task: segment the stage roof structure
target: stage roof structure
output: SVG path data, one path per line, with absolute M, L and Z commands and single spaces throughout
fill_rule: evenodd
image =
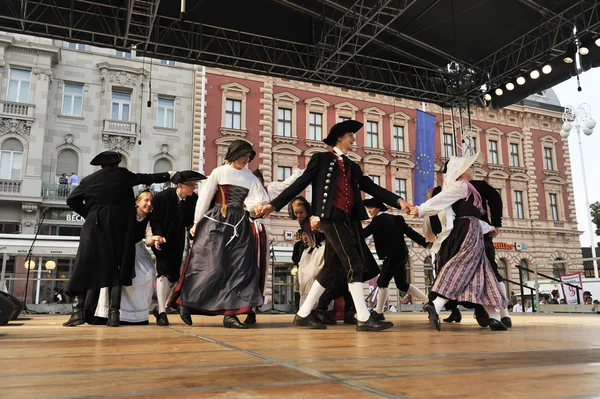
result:
M 600 36 L 600 0 L 235 0 L 0 0 L 0 30 L 124 50 L 136 46 L 137 54 L 153 57 L 331 85 L 446 105 L 458 102 L 484 103 L 484 95 L 488 93 L 486 105 L 500 107 L 512 104 L 600 63 L 600 48 L 594 43 Z M 534 69 L 540 75 L 536 80 L 529 76 Z M 541 71 L 548 64 L 552 71 L 546 74 Z M 575 62 L 568 64 L 562 60 L 568 56 Z M 517 83 L 518 76 L 525 79 L 523 86 Z

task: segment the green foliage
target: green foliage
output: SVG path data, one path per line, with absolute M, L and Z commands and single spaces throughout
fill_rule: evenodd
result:
M 595 233 L 596 235 L 600 235 L 600 202 L 595 202 L 590 205 L 590 211 L 592 219 L 592 222 L 596 225 L 596 229 Z

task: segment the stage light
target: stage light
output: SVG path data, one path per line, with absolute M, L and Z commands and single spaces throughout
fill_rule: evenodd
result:
M 502 96 L 503 94 L 503 90 L 501 88 L 497 88 L 495 91 L 495 94 L 498 96 Z
M 29 260 L 24 263 L 24 267 L 27 269 L 31 270 L 35 269 L 36 265 L 34 261 L 33 260 Z
M 600 47 L 600 38 L 599 38 L 595 40 L 595 45 L 599 47 Z
M 515 87 L 513 83 L 510 82 L 505 85 L 505 86 L 507 90 L 512 91 Z
M 535 80 L 539 78 L 540 74 L 538 70 L 534 70 L 530 73 L 530 77 Z
M 596 121 L 593 119 L 591 118 L 587 120 L 586 124 L 586 128 L 590 129 L 590 130 L 595 128 L 596 126 Z
M 487 93 L 484 95 L 484 99 L 487 101 L 491 101 L 492 98 L 490 94 L 488 93 Z
M 547 64 L 543 66 L 542 71 L 544 74 L 548 74 L 552 72 L 552 67 L 549 65 Z
M 45 268 L 50 271 L 55 269 L 56 265 L 56 262 L 52 260 L 48 260 L 45 264 Z
M 580 47 L 579 52 L 580 54 L 584 56 L 588 54 L 589 54 L 589 49 L 586 47 Z
M 568 56 L 565 56 L 563 59 L 564 62 L 568 64 L 570 64 L 574 62 L 573 58 Z
M 526 80 L 524 77 L 521 76 L 516 79 L 517 84 L 521 85 L 525 84 Z

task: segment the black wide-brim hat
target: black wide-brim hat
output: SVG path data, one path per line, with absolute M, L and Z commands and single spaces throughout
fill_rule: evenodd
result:
M 198 172 L 191 170 L 186 170 L 184 171 L 180 171 L 174 174 L 174 175 L 171 179 L 171 183 L 177 184 L 192 181 L 196 181 L 205 180 L 206 176 Z
M 388 207 L 382 202 L 374 198 L 370 198 L 363 201 L 363 205 L 366 207 L 378 208 L 379 209 L 383 212 L 387 211 Z
M 250 161 L 252 161 L 256 155 L 256 153 L 253 149 L 251 144 L 243 140 L 238 139 L 232 142 L 229 146 L 226 154 L 225 159 L 231 163 L 240 157 L 247 153 L 250 153 Z
M 90 163 L 90 164 L 95 166 L 112 165 L 121 163 L 122 158 L 121 154 L 117 152 L 113 151 L 104 151 L 95 156 Z
M 347 133 L 355 133 L 363 127 L 363 123 L 355 120 L 345 120 L 347 121 L 340 122 L 334 125 L 330 130 L 328 136 L 323 139 L 323 142 L 330 146 L 335 146 L 338 138 L 341 137 Z

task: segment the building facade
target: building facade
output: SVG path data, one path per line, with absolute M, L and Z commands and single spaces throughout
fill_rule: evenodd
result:
M 208 173 L 222 163 L 228 145 L 237 138 L 251 142 L 258 154 L 249 167 L 261 170 L 266 182 L 285 180 L 296 168 L 304 169 L 313 154 L 328 150 L 322 141 L 331 126 L 339 121 L 350 118 L 364 122 L 364 127 L 357 135 L 356 149 L 349 156 L 378 184 L 413 202 L 413 172 L 415 164 L 415 125 L 416 109 L 422 109 L 423 105 L 414 101 L 308 83 L 215 69 L 196 74 L 194 141 L 195 165 Z M 550 266 L 540 265 L 540 271 L 556 275 L 581 270 L 582 264 L 567 261 L 581 257 L 576 221 L 568 143 L 560 137 L 562 108 L 553 92 L 549 90 L 515 105 L 499 110 L 471 108 L 471 128 L 459 128 L 461 122 L 456 112 L 453 125 L 450 111 L 428 103 L 424 109 L 436 117 L 435 152 L 435 180 L 440 185 L 442 181 L 441 167 L 449 156 L 462 153 L 463 142 L 482 154 L 484 161 L 475 165 L 476 178 L 486 180 L 501 193 L 504 205 L 502 234 L 497 238 L 497 260 L 502 274 L 512 281 L 520 281 L 518 265 L 531 269 L 535 263 L 564 259 L 564 264 Z M 297 231 L 297 223 L 289 219 L 286 210 L 270 215 L 267 221 L 277 248 L 293 245 L 292 232 Z M 431 284 L 431 272 L 423 267 L 430 262 L 427 250 L 410 244 L 410 281 L 422 288 Z M 279 268 L 273 272 L 277 284 L 291 281 L 285 265 L 289 258 L 274 262 Z M 420 232 L 422 222 L 409 219 L 409 223 Z M 522 278 L 528 280 L 533 276 L 524 270 Z M 462 125 L 467 126 L 467 117 L 463 114 Z M 304 194 L 310 200 L 310 186 Z M 509 290 L 518 291 L 518 287 L 509 285 Z
M 3 267 L 8 280 L 9 291 L 21 296 L 26 272 L 24 261 L 34 234 L 38 231 L 40 238 L 34 247 L 34 274 L 43 272 L 44 277 L 60 279 L 42 288 L 43 293 L 29 290 L 28 300 L 48 300 L 48 292 L 69 277 L 77 247 L 66 237 L 78 237 L 83 220 L 66 207 L 66 198 L 74 186 L 69 179 L 73 173 L 81 179 L 97 169 L 88 164 L 97 153 L 106 150 L 117 150 L 123 154 L 122 165 L 136 172 L 147 173 L 190 168 L 192 160 L 191 142 L 193 125 L 194 69 L 189 65 L 137 57 L 134 50 L 125 52 L 26 36 L 0 34 L 0 234 L 0 247 L 4 256 Z M 57 265 L 49 272 L 44 268 L 49 259 Z M 147 88 L 152 81 L 150 96 Z

